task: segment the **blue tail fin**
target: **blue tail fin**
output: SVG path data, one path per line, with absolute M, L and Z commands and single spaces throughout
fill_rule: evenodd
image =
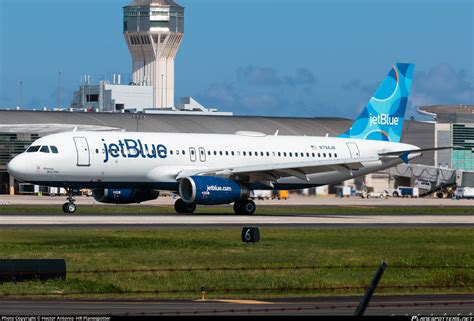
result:
M 338 136 L 344 138 L 352 138 L 373 140 L 399 142 L 401 137 L 408 97 L 411 85 L 414 66 L 413 64 L 397 63 L 391 69 L 371 99 L 362 112 L 347 131 Z

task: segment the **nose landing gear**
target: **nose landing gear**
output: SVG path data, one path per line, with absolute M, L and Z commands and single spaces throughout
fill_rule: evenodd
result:
M 74 214 L 76 211 L 76 205 L 74 204 L 75 200 L 73 193 L 73 189 L 72 188 L 68 188 L 67 191 L 67 201 L 69 202 L 64 203 L 62 207 L 64 213 L 69 214 Z

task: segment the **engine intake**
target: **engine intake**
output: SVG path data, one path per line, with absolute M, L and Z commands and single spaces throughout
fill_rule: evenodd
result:
M 209 176 L 190 176 L 182 179 L 179 184 L 179 193 L 184 202 L 206 205 L 212 205 L 227 204 L 239 201 L 240 200 L 249 198 L 250 190 L 244 185 L 232 180 L 224 178 Z
M 140 203 L 146 201 L 157 199 L 159 195 L 159 191 L 151 190 L 127 189 L 93 189 L 93 196 L 96 201 L 103 203 L 123 204 Z

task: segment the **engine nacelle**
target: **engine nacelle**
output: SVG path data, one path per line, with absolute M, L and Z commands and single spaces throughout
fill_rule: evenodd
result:
M 157 199 L 159 195 L 159 191 L 151 190 L 127 189 L 93 189 L 93 196 L 96 201 L 103 203 L 123 204 L 140 203 L 146 201 Z
M 247 199 L 250 193 L 249 189 L 245 186 L 233 180 L 218 177 L 208 176 L 190 176 L 182 179 L 179 184 L 179 193 L 183 201 L 187 203 L 193 203 L 205 205 L 215 205 L 232 203 L 243 199 Z

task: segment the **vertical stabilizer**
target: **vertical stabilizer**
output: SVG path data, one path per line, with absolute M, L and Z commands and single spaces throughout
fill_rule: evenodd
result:
M 383 141 L 400 142 L 407 103 L 413 75 L 414 64 L 402 63 L 396 63 L 390 70 L 388 74 L 361 113 L 348 130 L 339 136 L 343 138 L 352 138 Z

